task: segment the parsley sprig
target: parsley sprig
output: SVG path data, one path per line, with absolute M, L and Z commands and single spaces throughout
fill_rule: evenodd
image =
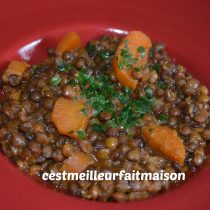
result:
M 53 76 L 50 82 L 52 86 L 58 86 L 61 81 L 61 79 L 59 75 L 55 75 L 54 78 Z
M 85 131 L 81 130 L 78 130 L 77 133 L 78 138 L 81 140 L 85 138 L 86 136 L 86 135 Z
M 148 94 L 135 100 L 131 95 L 131 90 L 127 87 L 122 91 L 117 90 L 115 84 L 108 77 L 103 75 L 95 76 L 87 74 L 85 68 L 83 68 L 76 77 L 73 82 L 71 80 L 69 84 L 75 85 L 75 84 L 79 85 L 81 92 L 80 96 L 86 99 L 87 105 L 92 107 L 95 111 L 95 116 L 97 116 L 102 112 L 108 112 L 112 114 L 112 118 L 107 122 L 103 124 L 98 125 L 92 125 L 92 128 L 98 132 L 105 131 L 107 127 L 117 127 L 124 128 L 128 130 L 133 128 L 136 125 L 141 125 L 141 119 L 145 113 L 152 113 L 152 110 L 155 103 L 155 99 L 153 94 Z M 115 103 L 117 99 L 120 104 L 121 109 L 119 113 L 115 111 L 120 107 Z
M 138 99 L 132 100 L 125 106 L 121 112 L 121 113 L 117 120 L 120 125 L 127 129 L 134 127 L 136 125 L 140 125 L 141 121 L 141 118 L 147 113 L 152 113 L 152 109 L 155 103 L 155 99 L 153 98 L 149 98 L 146 96 L 144 96 Z
M 125 40 L 124 48 L 120 50 L 121 59 L 118 64 L 118 66 L 120 69 L 124 69 L 128 70 L 129 69 L 135 64 L 137 60 L 136 59 L 130 52 L 128 46 L 128 40 Z

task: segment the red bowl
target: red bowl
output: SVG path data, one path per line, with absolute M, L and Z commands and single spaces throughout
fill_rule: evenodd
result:
M 61 1 L 57 0 L 38 0 L 34 1 L 20 0 L 15 2 L 7 1 L 1 2 L 0 12 L 1 16 L 0 23 L 1 28 L 0 45 L 0 65 L 2 70 L 7 65 L 9 60 L 15 58 L 20 57 L 35 62 L 41 61 L 46 55 L 46 48 L 55 46 L 58 39 L 67 31 L 72 30 L 78 31 L 84 42 L 101 34 L 110 32 L 118 33 L 122 33 L 127 30 L 142 30 L 154 40 L 160 40 L 165 42 L 172 58 L 177 62 L 182 64 L 187 67 L 188 71 L 210 88 L 208 81 L 210 74 L 209 44 L 210 36 L 210 18 L 209 13 L 210 1 L 206 0 L 172 1 L 163 0 L 159 1 L 121 0 L 109 0 L 104 1 L 90 0 L 65 0 Z M 0 205 L 0 209 L 16 210 L 51 209 L 49 210 L 66 209 L 99 209 L 104 210 L 109 208 L 114 210 L 135 209 L 148 210 L 152 209 L 169 210 L 183 209 L 185 210 L 210 209 L 210 166 L 208 165 L 201 169 L 186 182 L 180 186 L 168 192 L 147 200 L 124 203 L 105 203 L 85 200 L 62 194 L 49 189 L 37 184 L 19 172 L 11 162 L 0 153 L 0 196 L 1 200 Z

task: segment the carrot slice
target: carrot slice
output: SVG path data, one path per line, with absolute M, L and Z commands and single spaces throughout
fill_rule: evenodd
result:
M 126 86 L 132 89 L 135 89 L 137 84 L 138 80 L 134 79 L 131 74 L 132 69 L 136 67 L 141 67 L 145 65 L 147 63 L 149 50 L 151 48 L 152 44 L 150 38 L 146 35 L 140 31 L 132 31 L 124 38 L 122 42 L 118 47 L 116 51 L 115 55 L 113 59 L 113 65 L 115 74 L 117 78 L 122 85 L 122 86 Z M 128 54 L 126 55 L 131 56 L 132 56 L 132 59 L 136 59 L 137 61 L 128 69 L 124 68 L 126 67 L 120 67 L 120 61 L 122 64 L 122 61 L 125 57 L 125 55 L 123 59 L 122 50 L 126 50 Z M 141 54 L 141 52 L 138 52 L 142 50 L 144 54 Z
M 181 164 L 179 165 L 183 165 L 186 153 L 185 148 L 183 142 L 183 140 L 179 137 L 178 136 L 176 131 L 172 129 L 167 126 L 161 126 L 153 124 L 152 124 L 142 128 L 143 135 L 148 144 L 156 151 L 161 153 L 168 159 L 175 162 Z
M 22 61 L 18 61 L 14 60 L 15 61 L 11 61 L 8 66 L 4 73 L 3 74 L 2 78 L 4 82 L 7 82 L 10 75 L 17 75 L 21 77 L 22 77 L 23 74 L 29 65 L 30 64 L 25 63 L 27 62 Z
M 57 49 L 58 53 L 63 54 L 64 51 L 68 51 L 78 48 L 82 46 L 82 44 L 81 40 L 79 36 L 76 32 L 70 32 L 66 34 L 60 41 L 57 46 Z
M 62 171 L 66 171 L 70 173 L 72 172 L 72 173 L 76 172 L 79 173 L 83 171 L 90 165 L 93 163 L 93 159 L 88 155 L 82 152 L 76 151 L 78 152 L 72 152 L 72 153 L 65 161 L 62 167 L 61 168 Z
M 66 135 L 72 138 L 79 139 L 78 134 L 77 132 L 81 130 L 82 131 L 84 131 L 88 125 L 89 117 L 88 115 L 83 114 L 81 110 L 85 108 L 85 103 L 81 100 L 75 101 L 71 99 L 68 99 L 61 97 L 56 101 L 53 110 L 51 117 L 52 122 L 54 123 L 60 134 Z

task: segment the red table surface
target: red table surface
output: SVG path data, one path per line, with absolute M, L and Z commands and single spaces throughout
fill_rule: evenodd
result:
M 10 59 L 17 56 L 18 49 L 29 42 L 42 38 L 42 44 L 34 53 L 32 57 L 34 61 L 40 60 L 40 55 L 44 55 L 44 48 L 50 45 L 54 45 L 59 38 L 65 31 L 72 30 L 77 30 L 80 34 L 84 42 L 94 36 L 102 33 L 107 29 L 141 30 L 148 34 L 153 40 L 160 40 L 166 43 L 171 56 L 178 62 L 183 64 L 196 77 L 209 87 L 210 65 L 210 17 L 209 13 L 210 5 L 210 0 L 184 0 L 172 1 L 162 0 L 158 1 L 152 0 L 143 1 L 139 0 L 106 0 L 102 1 L 96 0 L 91 0 L 87 1 L 81 0 L 23 0 L 15 1 L 7 0 L 0 3 L 0 24 L 1 28 L 0 39 L 0 65 L 3 69 Z M 109 209 L 118 210 L 129 209 L 154 210 L 196 210 L 200 209 L 205 210 L 210 209 L 210 167 L 206 166 L 193 176 L 183 185 L 166 193 L 144 201 L 137 201 L 125 203 L 104 203 L 84 200 L 61 194 L 35 183 L 21 173 L 0 153 L 0 209 L 5 210 L 25 210 L 48 209 L 52 210 L 63 209 L 87 209 L 100 209 L 105 210 Z

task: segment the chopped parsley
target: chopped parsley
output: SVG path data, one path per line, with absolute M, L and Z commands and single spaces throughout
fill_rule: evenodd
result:
M 119 69 L 123 69 L 128 70 L 132 68 L 133 66 L 136 72 L 137 72 L 141 71 L 141 67 L 136 67 L 133 65 L 137 64 L 138 59 L 133 56 L 129 50 L 128 45 L 128 40 L 125 40 L 124 44 L 124 48 L 122 49 L 121 49 L 120 53 L 121 59 L 118 64 Z M 146 53 L 146 51 L 144 47 L 143 46 L 139 46 L 137 49 L 137 51 L 140 55 L 142 59 L 145 57 Z M 118 56 L 116 59 L 119 60 Z
M 159 119 L 158 120 L 160 124 L 164 124 L 167 123 L 169 116 L 166 114 L 161 114 L 160 116 L 159 114 Z
M 159 80 L 157 83 L 158 88 L 164 90 L 166 89 L 166 85 L 164 81 Z
M 51 85 L 55 86 L 59 85 L 59 84 L 61 81 L 61 79 L 59 75 L 55 75 L 57 76 L 52 77 L 51 81 Z
M 72 65 L 68 64 L 62 60 L 59 64 L 56 64 L 57 69 L 61 72 L 68 71 L 72 69 L 74 67 Z
M 72 129 L 70 132 L 69 130 L 69 134 L 73 134 L 74 132 Z
M 148 87 L 145 87 L 144 91 L 147 97 L 149 98 L 153 98 L 154 96 L 154 92 L 151 87 L 147 86 Z
M 95 45 L 93 43 L 89 42 L 87 45 L 87 50 L 88 54 L 92 56 L 95 50 Z
M 128 102 L 131 92 L 130 88 L 126 87 L 125 88 L 125 93 L 118 93 L 116 96 L 122 104 L 124 104 Z
M 84 139 L 86 135 L 85 131 L 82 130 L 78 130 L 77 133 L 77 135 L 80 140 Z
M 77 77 L 77 82 L 80 87 L 81 91 L 81 96 L 86 98 L 87 99 L 87 104 L 94 108 L 96 112 L 96 115 L 101 113 L 102 111 L 113 112 L 114 108 L 112 102 L 111 104 L 110 96 L 111 96 L 115 93 L 114 86 L 110 81 L 107 76 L 96 76 L 96 77 L 89 75 L 85 73 L 85 69 L 82 69 Z
M 63 68 L 63 71 L 68 71 L 73 69 L 75 67 L 69 64 L 67 66 L 66 64 Z M 60 71 L 61 71 L 61 70 L 60 69 Z
M 81 108 L 81 112 L 85 115 L 88 115 L 88 110 L 84 108 L 82 110 Z
M 141 67 L 136 67 L 133 69 L 137 72 L 140 72 L 141 71 Z
M 147 96 L 143 96 L 138 99 L 134 99 L 128 102 L 124 108 L 122 110 L 119 116 L 117 117 L 116 118 L 116 122 L 118 122 L 120 126 L 124 127 L 125 129 L 129 129 L 135 126 L 136 125 L 140 125 L 141 121 L 141 118 L 147 113 L 152 113 L 152 110 L 155 103 L 155 99 L 153 98 L 149 99 Z
M 128 44 L 128 40 L 125 40 L 124 49 L 121 49 L 120 54 L 122 58 L 119 62 L 118 65 L 119 68 L 121 69 L 125 69 L 127 70 L 131 68 L 136 62 L 136 58 L 134 58 L 134 57 L 129 51 Z
M 160 70 L 160 64 L 156 63 L 154 63 L 152 67 L 152 69 L 156 71 L 157 72 L 161 71 Z
M 100 51 L 97 53 L 100 58 L 104 60 L 110 58 L 110 56 L 113 54 L 109 51 Z
M 86 73 L 86 69 L 82 69 L 74 80 L 74 84 L 77 84 L 80 88 L 81 92 L 80 97 L 86 98 L 86 105 L 92 107 L 94 110 L 94 114 L 96 118 L 101 112 L 108 112 L 112 115 L 111 119 L 103 124 L 93 124 L 92 126 L 93 130 L 100 132 L 101 131 L 105 131 L 107 127 L 113 127 L 124 128 L 128 130 L 133 128 L 136 125 L 141 125 L 141 119 L 145 113 L 152 113 L 152 110 L 155 103 L 155 99 L 153 94 L 151 93 L 145 96 L 135 99 L 131 95 L 131 90 L 126 86 L 123 91 L 116 90 L 115 83 L 110 80 L 108 76 L 102 75 L 94 76 Z M 121 108 L 119 111 L 119 102 Z M 85 112 L 85 109 L 80 111 Z
M 64 64 L 60 64 L 62 65 L 57 65 L 57 69 L 61 72 L 65 71 L 66 69 Z
M 40 68 L 41 67 L 37 65 L 33 65 L 31 69 L 32 70 L 32 74 L 35 75 L 37 75 L 38 72 Z
M 74 96 L 73 98 L 74 102 L 77 102 L 78 100 L 78 96 Z
M 117 125 L 116 117 L 113 117 L 112 119 L 108 121 L 108 126 L 113 127 L 111 128 L 115 128 L 119 125 Z
M 93 131 L 98 132 L 105 132 L 106 128 L 107 127 L 103 124 L 101 124 L 95 123 L 91 125 Z
M 140 55 L 142 59 L 145 57 L 146 53 L 146 51 L 144 47 L 143 46 L 139 46 L 137 49 L 137 51 Z

